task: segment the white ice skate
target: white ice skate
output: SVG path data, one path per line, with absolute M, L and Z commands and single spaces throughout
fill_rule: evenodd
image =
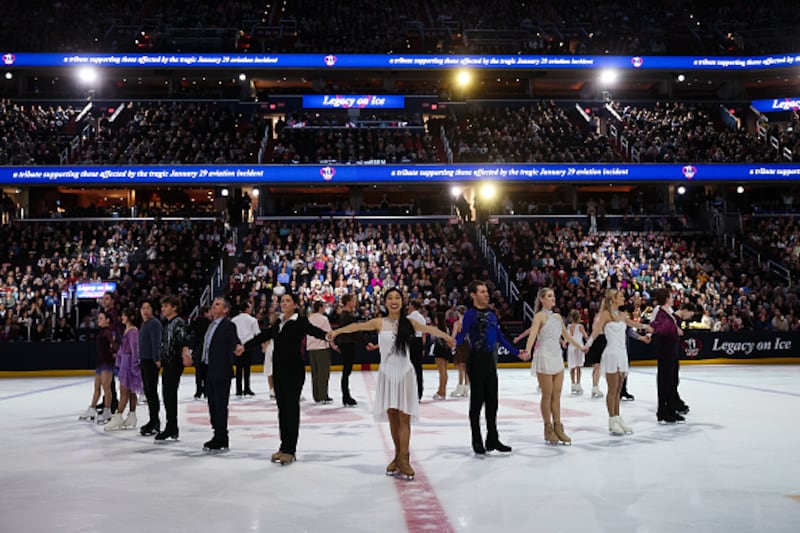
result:
M 104 427 L 104 431 L 113 431 L 123 429 L 124 422 L 121 413 L 115 413 Z
M 576 395 L 581 395 L 585 392 L 584 391 L 580 383 L 576 383 Z
M 95 409 L 91 407 L 89 407 L 84 413 L 79 416 L 79 420 L 84 421 L 92 421 L 96 419 L 97 413 Z
M 617 416 L 617 421 L 620 427 L 624 432 L 626 434 L 631 434 L 633 433 L 633 429 L 632 427 L 627 425 L 621 417 L 622 416 Z
M 112 416 L 112 415 L 109 408 L 104 408 L 103 412 L 99 415 L 97 416 L 96 421 L 97 424 L 102 425 L 106 424 L 111 420 Z
M 137 417 L 135 412 L 130 412 L 126 418 L 123 423 L 122 429 L 135 429 L 137 425 Z
M 620 436 L 625 434 L 624 430 L 620 424 L 619 417 L 615 416 L 609 418 L 609 432 L 614 435 Z
M 603 392 L 597 387 L 596 386 L 592 388 L 592 398 L 603 398 L 604 396 Z

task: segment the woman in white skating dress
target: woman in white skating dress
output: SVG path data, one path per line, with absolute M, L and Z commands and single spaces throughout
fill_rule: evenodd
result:
M 388 475 L 398 473 L 410 480 L 414 477 L 414 471 L 409 464 L 410 430 L 410 420 L 418 415 L 418 402 L 416 376 L 409 355 L 410 338 L 418 331 L 444 338 L 452 349 L 455 344 L 454 338 L 434 327 L 409 320 L 406 315 L 402 292 L 396 288 L 390 288 L 384 295 L 384 302 L 387 313 L 386 317 L 373 319 L 364 323 L 353 323 L 333 331 L 328 336 L 332 342 L 338 334 L 360 331 L 377 331 L 381 356 L 375 402 L 375 419 L 388 419 L 396 455 L 386 469 Z
M 588 343 L 589 347 L 600 332 L 604 333 L 607 343 L 601 357 L 600 368 L 605 375 L 608 386 L 606 400 L 609 417 L 609 431 L 616 435 L 621 435 L 634 432 L 632 428 L 626 425 L 620 414 L 620 395 L 625 376 L 628 371 L 628 364 L 626 342 L 627 326 L 637 329 L 644 329 L 652 333 L 652 328 L 631 320 L 625 312 L 620 310 L 625 301 L 624 293 L 617 289 L 611 289 L 606 292 L 601 308 L 601 312 L 597 323 L 597 327 L 593 332 Z
M 388 409 L 395 409 L 407 414 L 413 419 L 417 419 L 419 402 L 417 394 L 416 374 L 407 349 L 404 353 L 399 353 L 396 344 L 398 321 L 383 317 L 382 322 L 382 327 L 378 334 L 378 342 L 381 358 L 376 388 L 374 412 L 376 420 L 388 420 Z
M 584 348 L 568 333 L 561 316 L 553 311 L 555 304 L 554 290 L 545 287 L 539 290 L 534 308 L 536 313 L 531 326 L 525 350 L 533 353 L 532 374 L 537 376 L 541 392 L 540 408 L 544 423 L 544 438 L 548 444 L 570 444 L 571 440 L 564 430 L 560 417 L 560 400 L 563 383 L 564 362 L 562 356 L 561 337 L 565 339 L 571 344 L 584 351 Z

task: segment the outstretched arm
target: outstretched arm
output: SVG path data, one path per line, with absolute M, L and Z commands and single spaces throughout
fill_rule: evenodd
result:
M 366 322 L 355 322 L 343 327 L 331 331 L 328 335 L 329 340 L 333 340 L 337 335 L 344 333 L 349 333 L 363 331 L 380 331 L 382 324 L 382 318 L 374 318 Z
M 451 348 L 455 346 L 455 339 L 446 333 L 442 331 L 435 327 L 420 323 L 412 320 L 411 322 L 415 330 L 430 334 L 430 335 L 444 339 L 447 343 L 447 345 Z

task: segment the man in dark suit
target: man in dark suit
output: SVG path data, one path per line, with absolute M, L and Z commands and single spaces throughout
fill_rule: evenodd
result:
M 231 382 L 234 375 L 233 369 L 234 357 L 242 354 L 244 350 L 237 335 L 236 328 L 228 318 L 231 307 L 230 303 L 222 298 L 216 298 L 211 305 L 211 322 L 204 333 L 202 343 L 201 361 L 207 365 L 205 388 L 213 434 L 212 439 L 204 444 L 204 450 L 210 452 L 221 452 L 228 449 L 229 443 L 227 424 L 228 420 L 228 410 Z
M 192 357 L 195 368 L 195 373 L 196 391 L 194 395 L 194 400 L 200 400 L 205 393 L 205 384 L 207 369 L 207 365 L 202 362 L 202 356 L 204 336 L 211 322 L 211 313 L 210 306 L 205 305 L 200 307 L 198 316 L 192 326 L 193 336 Z

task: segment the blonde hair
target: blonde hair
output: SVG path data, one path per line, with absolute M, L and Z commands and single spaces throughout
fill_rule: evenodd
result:
M 541 299 L 549 292 L 553 292 L 552 288 L 547 287 L 543 287 L 538 290 L 534 306 L 534 313 L 538 313 L 542 308 Z
M 612 301 L 620 291 L 617 289 L 610 289 L 606 291 L 601 307 L 601 311 L 607 311 L 610 315 L 612 312 Z
M 576 309 L 572 309 L 574 310 L 571 310 L 568 316 L 569 322 L 572 323 L 579 324 L 581 316 L 579 311 Z

